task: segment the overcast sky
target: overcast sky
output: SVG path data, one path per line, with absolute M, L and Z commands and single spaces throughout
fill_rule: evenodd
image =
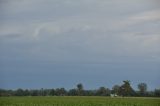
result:
M 14 89 L 19 88 L 55 88 L 59 87 L 72 88 L 78 83 L 83 83 L 85 89 L 95 89 L 101 86 L 109 87 L 110 88 L 116 84 L 122 84 L 122 80 L 130 80 L 135 89 L 139 82 L 144 82 L 148 84 L 149 89 L 160 88 L 160 8 L 158 0 L 0 0 L 0 88 Z

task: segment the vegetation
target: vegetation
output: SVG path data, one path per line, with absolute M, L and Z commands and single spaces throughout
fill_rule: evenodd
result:
M 29 90 L 27 89 L 23 90 L 25 89 L 10 90 L 0 89 L 0 96 L 110 96 L 111 94 L 118 95 L 120 97 L 153 97 L 160 97 L 160 89 L 155 89 L 155 91 L 147 91 L 147 84 L 143 83 L 138 84 L 138 86 L 137 86 L 139 90 L 137 91 L 135 91 L 132 87 L 130 83 L 131 82 L 127 80 L 122 82 L 124 83 L 121 85 L 114 85 L 112 89 L 111 89 L 104 87 L 100 87 L 99 89 L 93 90 L 85 90 L 82 83 L 77 84 L 76 88 L 68 90 L 64 89 L 66 88 L 47 89 L 42 89 L 44 88 L 38 89 L 31 89 Z
M 0 106 L 160 106 L 160 98 L 148 98 L 144 97 L 138 98 L 124 97 L 112 98 L 108 97 L 90 96 L 53 96 L 47 97 L 49 96 L 44 97 L 40 96 L 35 96 L 37 97 L 0 97 Z
M 139 92 L 141 96 L 145 96 L 147 92 L 147 84 L 145 83 L 142 83 L 138 84 L 138 86 Z
M 135 94 L 134 90 L 133 89 L 130 84 L 130 81 L 127 80 L 122 82 L 124 83 L 121 87 L 120 85 L 119 91 L 119 95 L 126 96 L 134 96 Z

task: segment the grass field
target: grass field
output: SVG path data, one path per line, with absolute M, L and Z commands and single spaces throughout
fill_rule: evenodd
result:
M 160 106 L 160 98 L 119 98 L 101 97 L 69 97 L 65 96 L 67 97 L 0 97 L 0 106 Z

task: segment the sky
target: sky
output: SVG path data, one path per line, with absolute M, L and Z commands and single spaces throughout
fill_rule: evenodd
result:
M 130 80 L 133 88 L 137 89 L 137 84 L 142 82 L 147 83 L 149 90 L 153 90 L 156 88 L 160 88 L 160 6 L 160 2 L 157 0 L 0 0 L 0 88 L 11 89 L 23 88 L 25 89 L 48 88 L 52 88 L 65 87 L 66 89 L 75 88 L 77 83 L 82 83 L 85 89 L 96 89 L 102 85 L 111 89 L 113 85 L 121 85 L 123 80 Z

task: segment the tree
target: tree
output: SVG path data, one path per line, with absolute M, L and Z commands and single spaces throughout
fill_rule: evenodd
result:
M 80 82 L 78 85 L 77 83 L 77 89 L 79 90 L 83 90 L 83 86 Z
M 141 96 L 144 96 L 146 94 L 147 88 L 147 84 L 145 83 L 140 83 L 139 85 L 138 83 L 138 88 Z
M 100 87 L 97 91 L 96 95 L 97 94 L 99 96 L 109 96 L 110 94 L 110 90 L 109 89 L 104 87 Z
M 83 88 L 83 86 L 80 82 L 78 85 L 77 83 L 77 88 L 78 92 L 77 90 L 79 96 L 82 96 L 84 91 Z
M 12 90 L 10 90 L 0 89 L 0 96 L 13 96 L 14 95 Z
M 115 94 L 119 94 L 120 86 L 118 85 L 114 85 L 112 88 L 112 92 Z
M 160 97 L 160 89 L 155 89 L 154 94 L 156 97 Z
M 21 90 L 20 88 L 15 91 L 15 96 L 24 96 L 24 92 L 22 88 Z
M 84 93 L 85 96 L 95 96 L 96 90 L 85 90 Z
M 134 95 L 134 91 L 131 86 L 130 83 L 130 81 L 126 80 L 122 82 L 124 83 L 120 88 L 120 95 L 125 96 L 130 96 Z
M 71 89 L 68 91 L 68 95 L 71 96 L 77 96 L 78 94 L 77 90 L 75 89 Z
M 37 90 L 30 90 L 31 97 L 32 96 L 40 96 L 40 93 L 39 92 L 41 91 Z
M 49 95 L 54 96 L 55 95 L 55 91 L 56 90 L 52 89 L 51 88 L 50 93 Z
M 68 92 L 64 89 L 66 88 L 60 88 L 61 96 L 65 96 L 67 93 Z
M 67 91 L 63 88 L 57 88 L 55 91 L 55 95 L 58 96 L 63 96 L 67 94 Z
M 49 96 L 51 91 L 51 89 L 44 89 L 43 92 L 43 96 Z
M 25 90 L 24 91 L 24 95 L 22 96 L 29 96 L 30 94 L 29 90 L 27 89 Z

